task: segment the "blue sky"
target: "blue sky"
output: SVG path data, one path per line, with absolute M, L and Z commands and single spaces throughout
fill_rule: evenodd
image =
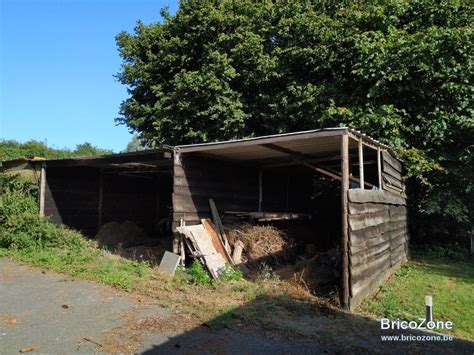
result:
M 118 116 L 119 105 L 127 96 L 126 88 L 113 77 L 120 69 L 121 62 L 115 42 L 115 36 L 123 30 L 132 32 L 138 18 L 146 24 L 161 21 L 160 10 L 165 4 L 173 14 L 176 10 L 178 1 L 164 0 L 0 0 L 0 139 L 13 139 L 23 142 L 29 139 L 46 140 L 48 145 L 58 148 L 73 148 L 80 143 L 88 142 L 100 147 L 119 151 L 125 148 L 131 137 L 126 126 L 116 126 L 113 119 Z

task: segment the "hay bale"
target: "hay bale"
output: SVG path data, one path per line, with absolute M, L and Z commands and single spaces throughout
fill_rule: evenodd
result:
M 99 244 L 110 247 L 118 246 L 119 244 L 123 247 L 129 247 L 139 245 L 145 243 L 143 242 L 149 239 L 149 238 L 145 231 L 132 222 L 127 221 L 120 223 L 114 221 L 103 225 L 95 237 Z

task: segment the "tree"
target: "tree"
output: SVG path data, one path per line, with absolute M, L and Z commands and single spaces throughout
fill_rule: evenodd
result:
M 2 161 L 27 157 L 42 157 L 47 159 L 64 158 L 75 156 L 85 156 L 107 154 L 113 153 L 111 150 L 103 149 L 92 146 L 90 143 L 78 144 L 73 152 L 69 149 L 57 149 L 49 147 L 43 142 L 34 140 L 30 140 L 24 143 L 20 143 L 14 140 L 0 140 L 0 162 Z
M 414 208 L 424 219 L 419 228 L 435 227 L 437 233 L 442 230 L 441 223 L 452 226 L 446 233 L 452 233 L 455 225 L 464 235 L 469 225 L 469 214 L 474 196 L 472 160 L 472 139 L 474 135 L 473 94 L 473 7 L 467 2 L 456 1 L 404 0 L 330 3 L 326 2 L 253 2 L 245 0 L 201 1 L 180 1 L 180 8 L 174 16 L 162 11 L 164 22 L 146 26 L 139 22 L 133 34 L 123 32 L 117 36 L 118 47 L 124 62 L 118 79 L 129 88 L 130 97 L 121 104 L 119 121 L 138 133 L 144 142 L 161 144 L 192 143 L 334 126 L 347 126 L 357 128 L 389 145 L 406 161 Z M 431 217 L 440 223 L 429 224 Z
M 140 139 L 137 134 L 134 134 L 131 140 L 127 145 L 125 152 L 131 152 L 140 151 L 146 149 L 146 148 L 142 143 Z
M 71 153 L 75 156 L 92 156 L 99 155 L 112 154 L 112 150 L 104 149 L 93 146 L 90 142 L 86 142 L 85 143 L 76 145 L 76 149 Z

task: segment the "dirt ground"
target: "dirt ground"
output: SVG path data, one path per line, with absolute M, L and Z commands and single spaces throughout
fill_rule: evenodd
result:
M 380 353 L 443 353 L 474 354 L 474 343 L 458 340 L 440 343 L 430 342 L 398 342 L 384 343 L 380 341 L 381 332 L 379 322 L 343 312 L 337 313 L 311 312 L 310 307 L 307 314 L 291 317 L 291 312 L 282 320 L 285 326 L 294 330 L 291 337 L 284 331 L 270 327 L 255 328 L 237 320 L 215 331 L 191 314 L 174 307 L 165 307 L 159 299 L 135 293 L 129 293 L 91 282 L 70 279 L 66 276 L 41 269 L 24 266 L 6 259 L 0 259 L 0 354 L 13 354 L 22 351 L 61 354 L 98 352 L 158 354 L 164 353 L 203 354 L 247 353 L 256 354 Z M 243 312 L 252 312 L 258 309 L 254 303 L 243 306 Z

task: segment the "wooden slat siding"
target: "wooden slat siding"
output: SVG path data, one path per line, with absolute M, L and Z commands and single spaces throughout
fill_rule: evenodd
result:
M 174 171 L 173 194 L 173 228 L 177 227 L 181 218 L 189 225 L 194 224 L 199 224 L 201 219 L 210 217 L 208 198 L 213 198 L 220 213 L 228 210 L 257 211 L 259 206 L 258 169 L 234 165 L 228 162 L 219 161 L 204 157 L 200 157 L 182 153 L 180 160 L 175 162 Z M 263 211 L 274 212 L 280 212 L 286 210 L 293 212 L 307 212 L 311 205 L 312 180 L 313 172 L 309 170 L 295 168 L 290 171 L 286 169 L 264 169 L 263 174 L 263 190 L 261 206 Z M 290 183 L 288 186 L 288 175 L 290 175 Z
M 385 190 L 397 196 L 401 196 L 402 198 L 406 198 L 406 196 L 404 192 L 399 188 L 392 185 L 384 181 L 384 185 L 383 186 L 384 190 Z
M 378 225 L 359 230 L 351 231 L 350 236 L 351 236 L 350 241 L 351 245 L 358 245 L 368 240 L 379 237 L 389 230 L 389 225 L 390 224 L 387 223 Z
M 382 155 L 382 157 L 384 164 L 388 164 L 394 169 L 400 173 L 402 172 L 402 164 L 388 152 L 386 151 L 384 151 Z
M 403 181 L 402 175 L 399 171 L 395 170 L 392 166 L 386 163 L 384 164 L 383 165 L 383 173 L 401 182 Z
M 97 214 L 99 177 L 98 170 L 93 168 L 63 168 L 47 167 L 47 178 L 45 190 L 45 216 L 49 217 L 51 221 L 58 224 L 62 223 L 72 228 L 77 229 L 87 235 L 93 236 L 97 228 Z
M 390 217 L 388 210 L 384 210 L 376 212 L 363 214 L 353 215 L 349 215 L 349 226 L 351 231 L 356 230 L 363 229 L 381 224 L 388 222 Z
M 220 213 L 230 210 L 240 210 L 239 207 L 243 205 L 249 207 L 244 211 L 251 211 L 250 207 L 256 208 L 254 205 L 256 198 L 238 196 L 240 194 L 229 192 L 226 196 L 222 190 L 218 194 L 214 194 L 210 191 L 205 195 L 197 195 L 191 194 L 185 195 L 177 194 L 173 194 L 173 204 L 176 212 L 188 212 L 197 213 L 208 210 L 209 206 L 209 199 L 210 197 L 214 198 Z
M 403 184 L 401 180 L 397 180 L 397 179 L 385 173 L 382 173 L 383 180 L 390 185 L 392 185 L 396 188 L 403 190 Z
M 180 154 L 180 159 L 175 159 L 173 185 L 173 231 L 178 226 L 181 218 L 185 221 L 186 225 L 199 224 L 202 218 L 210 218 L 209 198 L 213 198 L 220 213 L 229 210 L 254 211 L 258 209 L 258 174 L 257 169 L 232 165 L 228 163 L 188 154 Z
M 355 266 L 367 263 L 368 260 L 373 257 L 377 257 L 374 259 L 377 259 L 379 255 L 386 253 L 392 246 L 392 241 L 388 242 L 385 239 L 384 242 L 365 249 L 357 252 L 351 252 L 351 265 L 355 267 Z M 399 242 L 397 246 L 401 245 Z
M 384 191 L 379 191 L 355 189 L 351 189 L 348 194 L 348 198 L 350 202 L 355 203 L 378 203 L 387 204 L 402 205 L 406 205 L 406 199 L 398 195 L 398 196 L 388 192 Z
M 360 263 L 355 266 L 351 265 L 351 274 L 354 279 L 359 276 L 366 271 L 370 270 L 370 271 L 378 269 L 383 265 L 390 265 L 390 256 L 391 254 L 389 249 L 386 249 L 385 251 L 377 255 L 370 258 L 364 263 Z
M 385 210 L 388 210 L 389 207 L 387 205 L 379 204 L 366 203 L 362 204 L 352 203 L 349 206 L 349 214 L 357 214 L 368 213 L 377 212 Z
M 407 220 L 406 199 L 387 191 L 371 191 L 356 189 L 348 191 L 349 209 L 350 266 L 351 282 L 351 309 L 353 309 L 385 279 L 392 274 L 401 263 L 407 260 L 408 252 L 408 235 Z
M 197 188 L 191 188 L 188 186 L 175 186 L 174 193 L 180 196 L 189 196 L 198 197 L 206 199 L 208 201 L 209 188 L 195 187 Z M 248 199 L 255 199 L 255 197 L 251 191 L 243 191 L 240 193 L 234 193 L 232 197 L 236 199 L 241 199 L 239 198 Z M 225 197 L 229 197 L 229 193 L 227 193 L 219 188 L 219 191 L 214 193 L 213 198 Z
M 376 237 L 372 238 L 371 238 L 364 241 L 358 244 L 353 244 L 352 241 L 350 245 L 351 251 L 351 255 L 355 255 L 360 252 L 369 249 L 373 248 L 377 248 L 382 245 L 386 245 L 387 243 L 386 237 L 381 233 Z

